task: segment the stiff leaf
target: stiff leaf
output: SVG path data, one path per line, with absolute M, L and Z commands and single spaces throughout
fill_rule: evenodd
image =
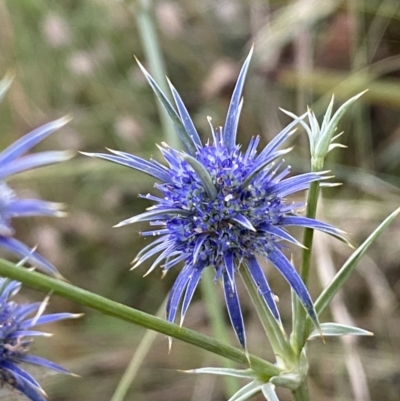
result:
M 255 379 L 256 375 L 252 369 L 244 369 L 246 370 L 239 369 L 227 368 L 223 368 L 205 367 L 207 368 L 202 368 L 182 371 L 182 372 L 193 374 L 208 374 L 233 377 L 242 378 Z
M 400 212 L 400 208 L 398 208 L 383 221 L 364 242 L 360 247 L 356 249 L 337 273 L 329 285 L 322 292 L 315 303 L 315 309 L 320 315 L 329 304 L 332 299 L 343 286 L 361 258 L 368 249 L 377 238 L 397 216 Z
M 249 399 L 255 394 L 260 391 L 262 384 L 256 380 L 248 384 L 243 387 L 228 400 L 229 401 L 245 401 Z
M 263 394 L 267 401 L 279 401 L 279 399 L 275 391 L 275 386 L 269 382 L 263 385 L 262 384 L 261 390 L 262 394 Z
M 320 326 L 321 331 L 323 336 L 341 336 L 345 335 L 366 336 L 373 336 L 373 333 L 363 329 L 351 326 L 341 324 L 333 323 L 322 323 Z M 315 329 L 309 336 L 308 341 L 317 337 L 320 337 L 321 333 Z

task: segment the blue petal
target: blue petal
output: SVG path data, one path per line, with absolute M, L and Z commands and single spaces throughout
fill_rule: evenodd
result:
M 127 159 L 126 157 L 116 156 L 107 154 L 99 153 L 91 153 L 81 152 L 82 154 L 90 157 L 94 157 L 99 158 L 132 168 L 142 172 L 160 180 L 164 182 L 170 182 L 171 179 L 168 173 L 164 171 L 159 167 L 154 165 L 153 163 L 132 155 L 132 159 Z
M 202 144 L 199 136 L 191 118 L 179 94 L 170 81 L 168 80 L 169 85 L 177 107 L 182 122 L 187 132 L 194 142 L 199 148 L 202 147 Z
M 234 283 L 234 288 L 232 289 L 231 283 L 227 273 L 223 273 L 223 281 L 225 300 L 228 312 L 233 328 L 240 343 L 243 348 L 246 348 L 246 339 L 245 334 L 244 323 L 239 301 L 239 299 L 236 288 L 236 286 Z
M 16 382 L 14 385 L 14 387 L 32 401 L 48 401 L 39 393 L 38 389 L 29 382 L 25 380 L 21 377 L 15 373 L 14 377 Z
M 74 318 L 78 316 L 78 315 L 70 313 L 56 313 L 54 314 L 50 314 L 25 320 L 23 323 L 21 323 L 19 327 L 22 329 L 26 329 L 31 327 L 49 323 L 61 320 Z
M 25 153 L 30 149 L 52 133 L 59 128 L 60 128 L 70 121 L 70 117 L 65 117 L 46 124 L 32 131 L 21 138 L 8 147 L 4 151 L 0 153 L 0 165 L 3 165 L 15 159 Z
M 170 215 L 185 216 L 190 216 L 193 212 L 189 210 L 181 209 L 183 208 L 175 208 L 159 206 L 157 209 L 153 209 L 147 212 L 137 215 L 118 223 L 115 227 L 120 227 L 126 225 L 131 224 L 142 221 L 148 221 L 164 219 Z
M 273 292 L 271 290 L 267 280 L 263 271 L 261 267 L 258 262 L 254 256 L 246 257 L 246 264 L 249 270 L 250 275 L 253 281 L 267 306 L 277 321 L 281 323 L 280 315 L 275 301 Z
M 8 338 L 16 338 L 24 336 L 27 337 L 49 337 L 52 335 L 50 334 L 45 332 L 30 330 L 17 330 L 12 333 L 8 335 Z
M 208 237 L 208 235 L 204 234 L 202 235 L 200 235 L 197 237 L 193 252 L 193 258 L 192 256 L 193 262 L 194 263 L 196 263 L 197 260 L 200 252 L 202 248 L 202 246 Z
M 155 81 L 137 59 L 137 61 L 139 66 L 156 95 L 169 116 L 172 122 L 177 133 L 186 149 L 193 157 L 196 153 L 195 139 L 190 135 L 190 132 L 187 132 L 186 128 L 181 119 L 165 95 Z
M 279 219 L 279 225 L 288 226 L 296 226 L 305 227 L 321 231 L 334 236 L 340 239 L 345 240 L 343 236 L 341 235 L 341 231 L 337 229 L 331 225 L 314 219 L 301 216 L 284 216 Z
M 279 270 L 282 275 L 287 281 L 291 287 L 298 297 L 303 306 L 307 312 L 314 325 L 318 328 L 319 324 L 317 315 L 315 311 L 313 303 L 307 288 L 306 287 L 298 273 L 293 266 L 280 250 L 275 249 L 268 253 L 268 260 Z
M 18 366 L 4 359 L 1 362 L 1 369 L 5 369 L 12 373 L 14 375 L 18 375 L 35 387 L 38 389 L 42 389 L 41 388 L 40 384 L 36 381 L 34 377 L 32 376 L 26 371 L 22 369 Z
M 33 364 L 42 366 L 56 371 L 60 373 L 67 374 L 71 374 L 68 370 L 55 363 L 48 360 L 47 359 L 32 355 L 31 355 L 26 354 L 21 356 L 21 361 Z
M 301 243 L 283 229 L 275 225 L 266 223 L 262 223 L 261 225 L 257 226 L 257 231 L 262 231 L 270 233 L 270 234 L 278 237 L 294 244 L 298 246 L 303 247 L 303 244 Z M 286 224 L 281 224 L 284 225 Z
M 0 247 L 6 249 L 15 255 L 21 258 L 25 259 L 31 264 L 44 272 L 53 276 L 61 278 L 62 276 L 55 267 L 38 253 L 19 241 L 13 238 L 9 237 L 0 236 Z
M 303 190 L 308 189 L 310 183 L 324 179 L 321 174 L 313 173 L 307 173 L 296 176 L 291 177 L 282 181 L 275 185 L 274 190 L 282 198 L 293 193 Z
M 293 129 L 303 118 L 309 114 L 306 113 L 299 117 L 287 126 L 277 135 L 273 138 L 258 156 L 256 160 L 258 164 L 259 163 L 263 163 L 263 160 L 267 157 L 273 152 L 294 133 Z
M 69 151 L 48 151 L 26 156 L 4 165 L 0 165 L 2 166 L 0 170 L 0 179 L 3 179 L 8 176 L 39 167 L 45 165 L 61 162 L 69 159 L 74 155 Z
M 197 266 L 192 268 L 192 273 L 187 286 L 185 295 L 182 306 L 181 321 L 181 325 L 186 314 L 188 308 L 201 277 L 202 271 L 203 273 L 204 266 Z
M 245 61 L 240 72 L 230 103 L 225 123 L 223 130 L 223 139 L 224 143 L 229 150 L 233 149 L 236 143 L 236 138 L 238 122 L 238 118 L 240 113 L 240 105 L 242 93 L 243 88 L 245 79 L 253 51 L 252 47 Z
M 39 308 L 42 304 L 42 302 L 35 302 L 37 303 L 33 303 L 24 305 L 20 305 L 18 309 L 14 314 L 14 319 L 15 317 L 16 321 L 20 321 L 24 319 L 29 315 L 38 310 Z
M 21 287 L 21 283 L 13 280 L 7 279 L 0 279 L 2 280 L 2 284 L 0 288 L 1 295 L 0 296 L 4 301 L 5 302 L 7 302 L 9 298 L 19 292 L 19 291 Z
M 63 207 L 63 204 L 33 199 L 17 199 L 9 204 L 7 210 L 11 217 L 31 216 L 55 216 L 64 214 L 61 211 Z
M 234 291 L 235 289 L 235 280 L 234 276 L 235 272 L 235 267 L 234 256 L 232 252 L 229 251 L 225 253 L 223 257 L 224 261 L 225 271 L 226 272 L 228 277 L 231 284 L 231 290 Z
M 260 136 L 256 136 L 251 138 L 247 149 L 243 157 L 243 163 L 246 165 L 249 160 L 253 160 L 256 154 L 258 143 L 259 145 L 260 140 Z
M 193 272 L 193 268 L 186 265 L 180 273 L 175 281 L 170 293 L 166 308 L 167 314 L 167 320 L 170 322 L 174 322 L 176 315 L 178 306 L 188 282 Z
M 234 221 L 243 227 L 251 231 L 255 232 L 257 231 L 249 220 L 244 216 L 240 214 L 236 214 L 235 216 L 230 218 L 230 220 Z

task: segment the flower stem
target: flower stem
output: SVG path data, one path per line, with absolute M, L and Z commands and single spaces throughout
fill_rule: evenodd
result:
M 291 343 L 294 350 L 299 355 L 305 343 L 307 337 L 306 328 L 306 323 L 307 315 L 298 298 L 296 297 L 294 302 L 293 315 L 293 331 L 291 339 Z M 304 232 L 303 244 L 305 248 L 303 248 L 300 275 L 305 285 L 307 286 L 308 282 L 311 263 L 311 258 L 313 242 L 314 230 L 307 227 Z M 319 182 L 313 182 L 310 186 L 307 199 L 307 203 L 306 216 L 310 218 L 315 218 L 316 214 L 319 192 Z M 311 170 L 314 172 L 318 172 L 322 170 L 323 164 L 323 160 L 312 160 Z
M 121 379 L 110 401 L 123 401 L 142 363 L 149 351 L 157 336 L 157 332 L 150 330 L 146 330 L 146 331 L 130 362 Z M 165 314 L 165 309 L 167 302 L 168 297 L 166 297 L 160 306 L 156 314 L 159 317 Z
M 309 401 L 309 395 L 308 386 L 306 381 L 303 381 L 299 387 L 299 388 L 295 390 L 292 392 L 294 400 L 297 401 Z
M 240 270 L 242 279 L 255 308 L 266 333 L 277 360 L 278 364 L 290 369 L 290 368 L 296 360 L 296 357 L 291 346 L 286 339 L 283 328 L 275 319 L 269 309 L 261 298 L 252 280 L 249 272 L 246 266 L 242 266 Z
M 129 307 L 73 285 L 69 283 L 46 276 L 42 274 L 19 267 L 7 261 L 0 259 L 0 276 L 7 277 L 18 281 L 34 289 L 48 293 L 50 292 L 76 303 L 115 317 L 158 332 L 196 346 L 236 362 L 243 364 L 247 366 L 251 364 L 252 369 L 264 375 L 269 377 L 281 374 L 281 369 L 266 361 L 253 355 L 249 355 L 242 350 L 222 343 L 212 338 L 189 329 L 182 327 L 146 313 Z
M 140 37 L 145 55 L 150 67 L 152 73 L 158 84 L 164 93 L 168 93 L 168 86 L 165 78 L 166 74 L 164 59 L 161 52 L 156 28 L 154 21 L 152 1 L 150 0 L 139 0 L 135 5 L 134 13 L 136 20 Z M 179 148 L 180 143 L 172 124 L 168 116 L 160 102 L 157 101 L 157 106 L 161 121 L 165 137 L 169 145 L 174 148 Z

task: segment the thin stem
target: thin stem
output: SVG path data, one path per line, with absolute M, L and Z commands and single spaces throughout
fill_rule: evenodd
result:
M 151 0 L 139 0 L 135 8 L 134 12 L 136 19 L 140 38 L 142 43 L 143 49 L 149 64 L 150 70 L 156 81 L 164 93 L 168 93 L 168 88 L 165 77 L 166 75 L 166 70 L 164 61 L 160 47 L 157 32 L 155 27 Z M 161 121 L 165 137 L 169 145 L 175 149 L 179 148 L 179 141 L 168 115 L 158 100 L 157 102 L 157 106 Z
M 150 330 L 146 330 L 146 331 L 130 362 L 123 375 L 110 401 L 123 401 L 144 359 L 148 353 L 158 333 L 155 331 Z M 166 297 L 159 308 L 156 314 L 157 317 L 161 317 L 165 313 L 165 309 L 168 297 Z
M 227 344 L 229 343 L 229 334 L 225 323 L 225 318 L 221 304 L 216 292 L 213 277 L 213 269 L 207 268 L 202 272 L 201 288 L 211 322 L 212 331 L 215 338 Z M 224 376 L 225 389 L 227 394 L 234 394 L 240 389 L 239 385 L 236 379 L 230 376 Z M 224 368 L 232 368 L 235 366 L 228 359 L 224 359 L 221 361 Z
M 307 315 L 298 298 L 296 297 L 294 301 L 293 316 L 293 331 L 291 341 L 293 347 L 296 353 L 299 355 L 306 341 L 306 323 Z M 306 228 L 304 232 L 303 244 L 305 248 L 303 248 L 300 275 L 306 287 L 308 283 L 310 269 L 314 231 L 313 229 Z M 307 203 L 306 216 L 310 218 L 315 218 L 316 214 L 319 192 L 319 182 L 313 182 L 310 186 L 307 199 Z M 322 170 L 323 164 L 323 160 L 312 160 L 311 170 L 314 172 L 318 172 Z
M 130 322 L 180 340 L 247 366 L 250 364 L 253 369 L 261 374 L 272 377 L 281 373 L 281 369 L 266 361 L 258 357 L 245 353 L 244 351 L 220 342 L 212 338 L 183 327 L 177 325 L 143 312 L 108 299 L 63 281 L 52 278 L 36 272 L 21 268 L 7 261 L 0 259 L 0 276 L 7 277 L 18 281 L 32 288 L 47 293 L 53 293 L 71 301 L 98 311 L 107 315 L 113 316 L 122 320 Z
M 252 280 L 248 269 L 243 265 L 240 270 L 242 279 L 259 317 L 275 355 L 278 363 L 279 364 L 289 368 L 296 362 L 296 358 L 292 348 L 286 339 L 283 328 L 275 319 L 269 309 L 261 298 Z
M 294 400 L 297 401 L 309 401 L 309 395 L 308 386 L 306 381 L 303 381 L 299 387 L 299 388 L 295 390 L 292 392 Z

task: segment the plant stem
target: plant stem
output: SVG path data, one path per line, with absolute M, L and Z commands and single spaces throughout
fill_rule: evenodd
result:
M 297 401 L 309 401 L 309 393 L 307 383 L 306 381 L 303 381 L 298 389 L 292 392 L 294 400 Z
M 53 293 L 71 301 L 98 311 L 105 314 L 121 319 L 158 332 L 196 346 L 231 360 L 248 366 L 250 362 L 252 368 L 259 373 L 269 377 L 281 374 L 281 369 L 266 361 L 253 355 L 250 355 L 239 349 L 220 342 L 212 338 L 169 322 L 141 311 L 134 309 L 73 285 L 69 283 L 46 276 L 40 273 L 34 272 L 17 266 L 7 261 L 0 259 L 0 276 L 7 277 L 18 281 L 32 288 L 48 293 Z
M 123 401 L 144 359 L 148 353 L 158 333 L 155 331 L 150 330 L 146 330 L 146 331 L 130 362 L 117 386 L 116 390 L 114 392 L 110 401 Z M 166 297 L 157 311 L 156 316 L 159 317 L 165 314 L 165 309 L 168 297 Z
M 160 49 L 158 37 L 153 17 L 151 0 L 139 0 L 135 8 L 134 12 L 144 52 L 150 67 L 150 70 L 156 81 L 164 93 L 168 93 L 168 87 L 165 79 L 166 71 L 164 60 Z M 180 143 L 169 117 L 159 101 L 157 99 L 157 106 L 163 129 L 166 140 L 171 147 L 176 149 L 180 147 Z

